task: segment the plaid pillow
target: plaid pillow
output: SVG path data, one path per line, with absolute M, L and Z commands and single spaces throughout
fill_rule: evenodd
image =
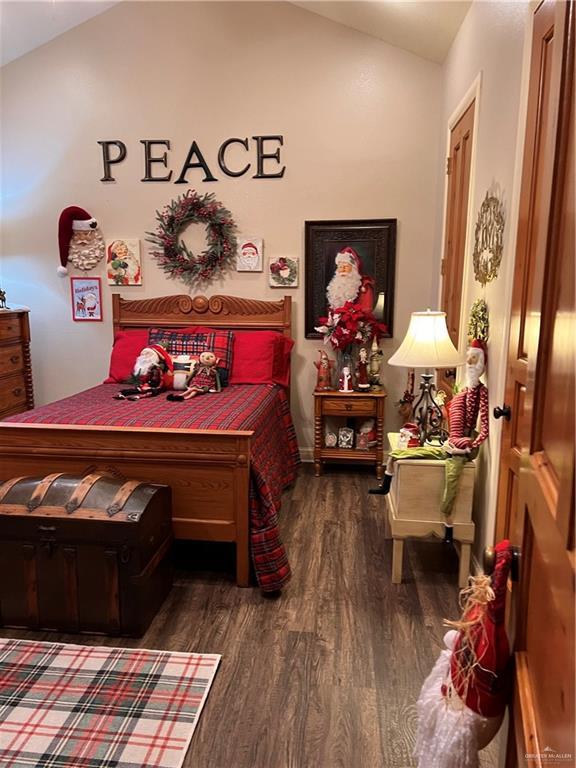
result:
M 164 344 L 171 355 L 187 354 L 197 358 L 203 351 L 212 351 L 220 361 L 219 366 L 229 371 L 232 364 L 232 358 L 234 335 L 232 331 L 224 330 L 219 330 L 195 332 L 183 332 L 179 330 L 172 331 L 167 329 L 153 328 L 149 331 L 148 344 Z

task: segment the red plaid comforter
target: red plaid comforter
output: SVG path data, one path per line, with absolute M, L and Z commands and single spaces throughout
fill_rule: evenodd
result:
M 266 591 L 278 590 L 290 579 L 290 566 L 279 534 L 277 517 L 283 489 L 294 480 L 299 462 L 298 448 L 286 393 L 281 387 L 270 385 L 233 385 L 216 394 L 205 394 L 183 403 L 168 402 L 164 395 L 135 402 L 114 400 L 113 395 L 123 387 L 116 384 L 104 384 L 56 402 L 10 417 L 6 421 L 20 423 L 80 425 L 174 429 L 255 430 L 252 440 L 250 496 L 251 553 L 259 586 Z

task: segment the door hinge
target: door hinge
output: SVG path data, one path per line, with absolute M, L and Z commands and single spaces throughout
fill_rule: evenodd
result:
M 446 272 L 446 260 L 444 257 L 441 261 L 441 276 L 444 276 Z
M 451 173 L 451 158 L 449 155 L 446 160 L 446 175 L 450 175 Z

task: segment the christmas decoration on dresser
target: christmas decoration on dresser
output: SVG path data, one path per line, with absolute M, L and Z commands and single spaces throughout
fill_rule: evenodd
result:
M 335 363 L 334 360 L 330 359 L 324 350 L 320 350 L 319 360 L 313 362 L 317 370 L 317 381 L 315 391 L 324 391 L 333 389 L 332 384 L 333 368 Z
M 0 289 L 0 309 L 4 309 L 5 310 L 10 309 L 7 307 L 6 298 L 6 293 L 4 290 Z
M 364 347 L 361 347 L 358 355 L 358 359 L 356 363 L 356 388 L 361 391 L 366 391 L 370 389 L 369 372 L 368 350 Z
M 497 197 L 487 192 L 479 212 L 475 229 L 475 239 L 473 255 L 473 262 L 475 279 L 483 286 L 497 277 L 503 254 L 504 214 L 503 205 Z
M 356 439 L 356 449 L 361 450 L 368 450 L 377 444 L 377 435 L 376 431 L 375 420 L 371 418 L 364 421 L 358 427 Z
M 320 325 L 314 329 L 323 335 L 325 344 L 330 343 L 335 350 L 344 352 L 348 350 L 354 345 L 366 345 L 374 339 L 379 340 L 387 331 L 386 325 L 378 321 L 370 310 L 365 309 L 358 303 L 347 301 L 344 305 L 335 309 L 330 309 L 327 316 L 319 318 Z
M 299 261 L 297 257 L 292 258 L 283 257 L 269 259 L 269 283 L 271 287 L 286 288 L 293 288 L 298 286 Z
M 58 236 L 60 263 L 57 272 L 61 278 L 68 274 L 67 263 L 71 262 L 75 267 L 83 271 L 90 271 L 105 256 L 105 244 L 96 219 L 91 216 L 87 211 L 77 206 L 71 206 L 64 209 L 60 214 L 58 226 Z
M 486 301 L 480 298 L 475 301 L 471 307 L 467 330 L 469 339 L 476 339 L 485 343 L 488 341 L 489 333 L 489 316 L 488 307 Z
M 471 578 L 469 587 L 460 592 L 461 620 L 444 622 L 451 628 L 444 637 L 446 649 L 441 652 L 433 669 L 423 684 L 417 704 L 418 718 L 415 752 L 419 768 L 479 768 L 478 751 L 487 746 L 500 728 L 510 692 L 511 673 L 509 644 L 505 629 L 505 606 L 508 576 L 512 567 L 513 553 L 508 540 L 503 540 L 494 547 L 494 571 L 491 577 L 486 574 Z
M 207 282 L 221 274 L 233 264 L 237 249 L 236 226 L 231 213 L 219 202 L 215 200 L 213 194 L 200 194 L 194 190 L 189 190 L 184 194 L 167 204 L 162 210 L 156 212 L 157 227 L 155 232 L 147 232 L 147 240 L 157 248 L 151 252 L 162 269 L 173 279 L 180 279 L 190 287 Z M 188 225 L 193 223 L 204 224 L 206 229 L 207 245 L 205 250 L 195 256 L 180 238 L 182 232 Z

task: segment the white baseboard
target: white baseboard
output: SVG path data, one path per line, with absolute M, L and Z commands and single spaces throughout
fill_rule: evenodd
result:
M 313 447 L 300 447 L 299 450 L 301 461 L 304 463 L 313 463 Z

